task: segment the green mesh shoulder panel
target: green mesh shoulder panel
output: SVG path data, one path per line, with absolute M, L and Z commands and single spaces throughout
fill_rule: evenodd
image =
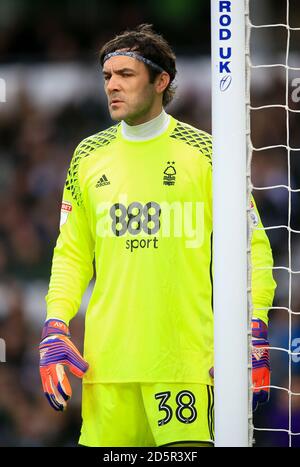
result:
M 180 122 L 178 122 L 175 128 L 169 137 L 175 138 L 173 139 L 181 140 L 187 144 L 196 148 L 205 156 L 210 164 L 212 163 L 211 159 L 212 151 L 212 137 L 207 133 L 203 131 L 194 128 L 187 124 Z
M 116 137 L 119 124 L 117 124 L 107 129 L 89 137 L 83 140 L 78 146 L 73 156 L 67 176 L 65 188 L 72 192 L 71 193 L 73 198 L 76 202 L 78 206 L 82 205 L 83 200 L 81 190 L 80 190 L 78 173 L 79 169 L 79 165 L 82 158 L 92 155 L 92 153 L 97 149 L 109 145 Z

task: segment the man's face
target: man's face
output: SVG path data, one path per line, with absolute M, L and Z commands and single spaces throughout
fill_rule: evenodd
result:
M 131 125 L 143 123 L 151 118 L 151 112 L 157 101 L 158 95 L 155 90 L 155 85 L 149 81 L 149 73 L 144 63 L 134 58 L 126 56 L 113 56 L 105 62 L 103 67 L 104 85 L 105 92 L 107 96 L 109 111 L 112 119 L 117 121 L 124 120 Z

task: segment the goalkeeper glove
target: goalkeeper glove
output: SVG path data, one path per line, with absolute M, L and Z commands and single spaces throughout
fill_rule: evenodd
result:
M 269 343 L 267 339 L 267 327 L 265 323 L 259 319 L 252 319 L 252 372 L 253 394 L 253 411 L 257 409 L 258 404 L 267 402 L 269 398 L 270 388 L 270 370 L 269 347 Z M 214 379 L 214 366 L 209 371 L 210 376 Z
M 269 400 L 270 388 L 270 368 L 269 347 L 269 343 L 267 339 L 267 325 L 259 319 L 252 319 L 252 372 L 253 394 L 253 411 L 256 411 L 258 405 Z
M 74 375 L 81 378 L 88 369 L 88 363 L 83 359 L 78 350 L 71 341 L 68 327 L 63 321 L 56 319 L 50 319 L 45 322 L 42 334 L 42 339 L 39 347 L 40 353 L 40 374 L 45 395 L 52 407 L 58 411 L 63 411 L 66 407 L 66 401 L 72 396 L 72 390 L 68 379 L 65 373 L 63 365 L 66 365 Z

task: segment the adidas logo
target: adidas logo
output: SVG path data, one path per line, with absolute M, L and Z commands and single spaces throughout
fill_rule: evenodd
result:
M 109 182 L 105 174 L 103 174 L 98 181 L 96 185 L 96 188 L 103 186 L 108 185 L 110 184 L 110 180 Z

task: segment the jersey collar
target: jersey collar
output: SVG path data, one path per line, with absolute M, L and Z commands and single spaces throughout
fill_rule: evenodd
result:
M 160 114 L 160 115 L 149 121 L 145 123 L 138 125 L 132 126 L 128 125 L 125 121 L 121 121 L 121 133 L 124 139 L 131 141 L 146 141 L 154 138 L 159 136 L 166 131 L 169 125 L 170 121 L 170 115 L 166 113 L 164 108 Z

